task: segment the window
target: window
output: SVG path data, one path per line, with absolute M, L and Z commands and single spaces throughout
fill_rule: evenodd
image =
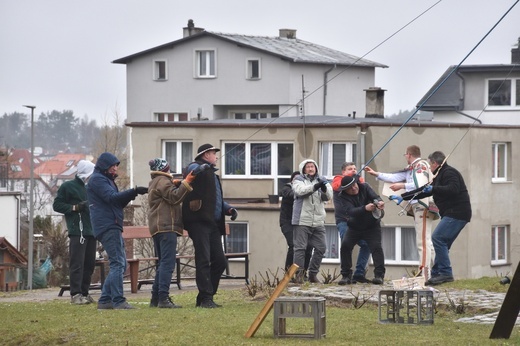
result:
M 216 57 L 215 50 L 201 50 L 196 52 L 197 71 L 196 76 L 199 78 L 212 78 L 216 77 Z
M 319 164 L 320 174 L 328 177 L 332 177 L 336 174 L 341 174 L 341 167 L 344 162 L 350 161 L 355 162 L 356 160 L 356 144 L 351 142 L 322 142 L 320 145 L 320 160 Z
M 8 164 L 6 163 L 1 163 L 0 166 L 0 188 L 5 189 L 7 188 L 8 178 Z
M 226 253 L 244 253 L 248 252 L 248 223 L 229 223 L 229 234 L 225 238 L 224 248 Z
M 487 98 L 488 106 L 492 108 L 499 107 L 516 107 L 520 106 L 520 79 L 502 79 L 498 80 L 487 80 Z
M 167 74 L 166 61 L 164 60 L 155 60 L 154 63 L 153 75 L 153 79 L 159 81 L 163 81 L 167 79 Z
M 188 120 L 188 113 L 155 113 L 154 117 L 155 121 L 162 122 L 186 121 Z
M 324 263 L 339 263 L 340 253 L 340 244 L 341 246 L 340 240 L 339 233 L 336 225 L 325 225 L 326 235 L 325 233 L 326 238 L 326 242 L 327 248 L 323 260 Z
M 264 112 L 231 112 L 230 117 L 232 119 L 253 119 L 253 120 L 257 119 L 278 118 L 280 113 L 276 112 L 262 111 Z
M 224 144 L 224 154 L 222 158 L 224 170 L 224 177 L 229 178 L 275 178 L 275 191 L 278 191 L 280 179 L 289 179 L 294 168 L 294 149 L 292 143 L 273 143 L 269 142 L 259 143 L 255 142 L 237 143 L 228 142 Z
M 385 264 L 406 264 L 419 265 L 419 257 L 415 239 L 416 235 L 414 227 L 382 227 L 382 242 L 385 259 Z
M 501 225 L 503 226 L 492 226 L 491 235 L 491 264 L 494 265 L 507 264 L 508 240 L 508 232 L 509 226 Z
M 187 167 L 189 163 L 193 162 L 193 142 L 174 141 L 170 141 L 168 140 L 163 142 L 162 156 L 169 162 L 170 166 L 170 172 L 177 174 L 181 174 L 183 168 Z
M 506 182 L 511 175 L 509 164 L 511 157 L 511 147 L 510 143 L 506 142 L 496 142 L 492 144 L 492 165 L 493 169 L 492 176 L 492 182 Z
M 250 80 L 257 80 L 261 78 L 260 73 L 260 59 L 256 58 L 250 58 L 252 59 L 247 59 L 246 74 L 246 78 Z

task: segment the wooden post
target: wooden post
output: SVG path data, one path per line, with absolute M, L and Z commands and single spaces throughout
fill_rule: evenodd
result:
M 254 336 L 254 335 L 264 320 L 272 308 L 275 301 L 283 291 L 289 282 L 296 272 L 300 266 L 293 264 L 286 273 L 283 279 L 278 285 L 272 295 L 267 302 L 246 333 L 245 336 L 247 338 Z
M 492 331 L 490 335 L 490 339 L 501 339 L 499 338 L 509 339 L 520 311 L 520 262 L 516 270 L 505 297 L 499 313 L 496 320 Z

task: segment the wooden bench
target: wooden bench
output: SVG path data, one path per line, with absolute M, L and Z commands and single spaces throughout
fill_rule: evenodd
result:
M 101 290 L 103 284 L 105 280 L 105 274 L 104 265 L 109 262 L 108 261 L 103 259 L 96 259 L 95 266 L 100 268 L 100 283 L 94 283 L 90 285 L 89 290 Z M 65 291 L 70 291 L 70 285 L 61 285 L 60 287 L 60 291 L 58 295 L 59 296 L 61 297 Z
M 131 290 L 132 293 L 137 293 L 141 286 L 147 284 L 153 284 L 154 279 L 143 279 L 139 280 L 139 265 L 141 261 L 157 261 L 157 257 L 153 257 L 149 258 L 137 258 L 127 259 L 128 265 L 129 265 Z M 248 285 L 249 283 L 249 257 L 250 253 L 225 253 L 226 259 L 244 259 L 244 276 L 239 276 L 231 275 L 230 273 L 229 266 L 226 266 L 226 270 L 221 279 L 244 279 Z M 176 275 L 172 279 L 171 284 L 177 284 L 179 289 L 182 289 L 181 282 L 182 278 L 181 276 L 182 268 L 188 266 L 186 267 L 196 268 L 191 264 L 189 262 L 194 259 L 194 255 L 180 255 L 178 254 L 176 258 Z M 125 239 L 146 239 L 151 238 L 148 227 L 146 226 L 124 226 L 123 237 Z

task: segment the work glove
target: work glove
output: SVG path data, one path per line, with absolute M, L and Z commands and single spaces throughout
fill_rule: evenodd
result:
M 190 173 L 194 174 L 192 175 L 196 175 L 210 168 L 211 166 L 209 164 L 205 163 L 201 165 L 200 165 L 191 172 Z
M 148 193 L 148 188 L 146 187 L 140 186 L 136 186 L 134 189 L 137 194 L 142 195 Z
M 403 200 L 403 198 L 399 196 L 395 195 L 390 195 L 388 198 L 391 200 L 395 201 L 398 206 Z
M 326 191 L 326 185 L 328 181 L 325 179 L 321 179 L 323 178 L 318 177 L 317 181 L 319 182 L 315 183 L 313 187 L 314 191 L 317 191 L 318 189 L 322 188 L 322 191 Z
M 181 183 L 181 180 L 177 179 L 172 179 L 172 183 L 177 187 L 179 187 Z
M 80 203 L 76 205 L 76 209 L 78 212 L 82 212 L 87 210 L 88 208 L 88 201 L 84 201 L 80 202 Z
M 231 216 L 231 221 L 237 220 L 235 219 L 238 217 L 238 213 L 236 209 L 235 208 L 231 208 L 229 211 Z
M 194 172 L 196 170 L 194 170 L 190 172 L 189 173 L 186 177 L 185 179 L 188 183 L 192 184 L 191 183 L 195 180 L 196 176 Z M 201 167 L 200 165 L 199 167 Z
M 422 192 L 427 194 L 432 193 L 433 188 L 432 185 L 426 185 L 423 189 L 423 191 Z

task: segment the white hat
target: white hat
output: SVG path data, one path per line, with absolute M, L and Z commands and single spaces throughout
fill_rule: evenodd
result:
M 77 165 L 77 176 L 84 181 L 89 178 L 92 173 L 93 173 L 95 165 L 91 162 L 86 160 L 80 160 Z

